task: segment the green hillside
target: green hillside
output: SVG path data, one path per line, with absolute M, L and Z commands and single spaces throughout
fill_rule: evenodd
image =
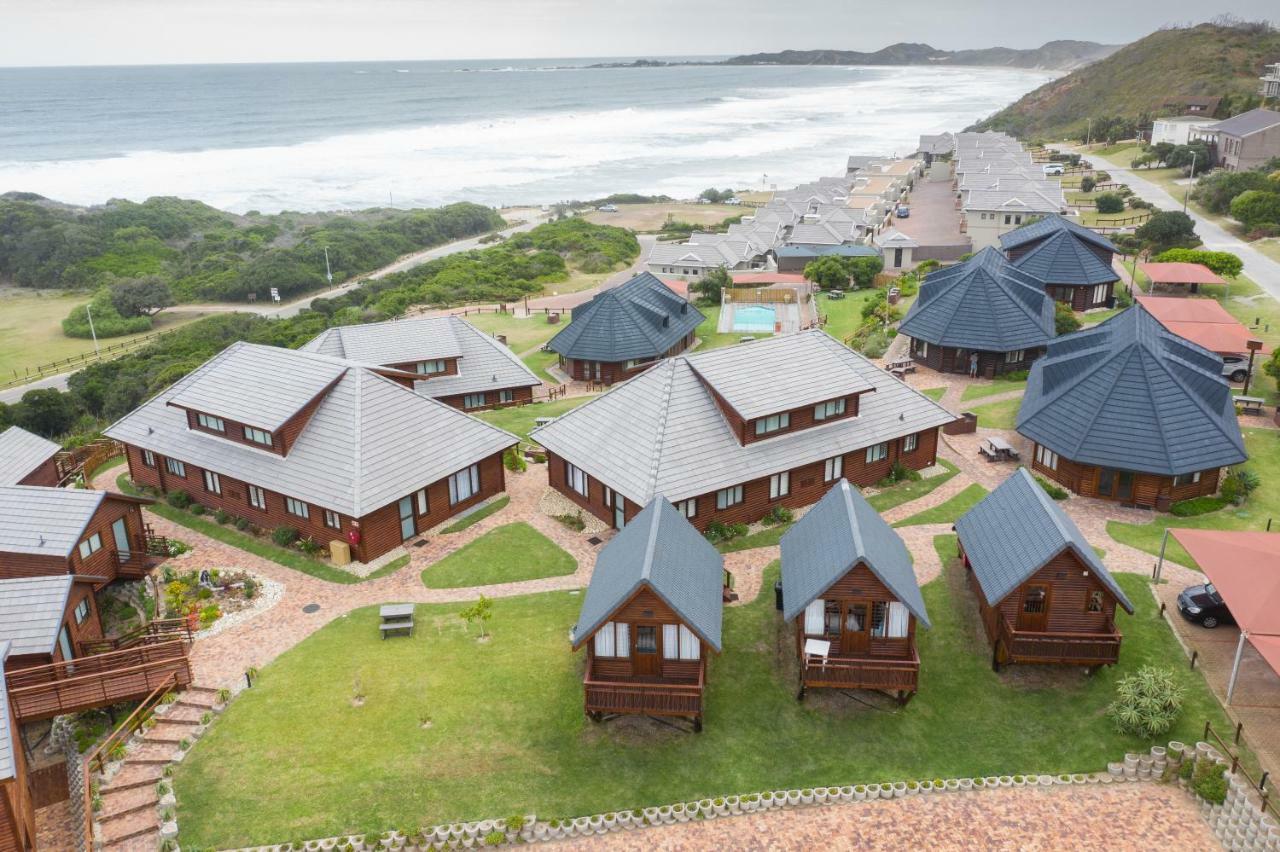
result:
M 973 129 L 1004 130 L 1024 138 L 1058 139 L 1084 137 L 1088 118 L 1094 120 L 1095 138 L 1099 124 L 1121 124 L 1107 119 L 1121 118 L 1126 125 L 1143 124 L 1169 111 L 1164 106 L 1189 96 L 1223 97 L 1220 118 L 1256 106 L 1258 79 L 1265 64 L 1280 61 L 1280 32 L 1264 24 L 1236 23 L 1228 24 L 1203 24 L 1188 28 L 1163 29 L 1124 47 L 1107 57 L 1038 88 L 1005 109 L 980 122 Z

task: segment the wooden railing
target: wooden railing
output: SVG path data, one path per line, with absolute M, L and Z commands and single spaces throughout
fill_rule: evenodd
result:
M 1272 797 L 1272 790 L 1268 789 L 1270 781 L 1269 773 L 1263 770 L 1260 779 L 1256 780 L 1241 763 L 1239 754 L 1226 744 L 1222 737 L 1212 727 L 1211 722 L 1206 720 L 1203 739 L 1206 742 L 1215 741 L 1225 755 L 1231 758 L 1231 774 L 1240 773 L 1248 781 L 1254 792 L 1258 796 L 1261 810 L 1267 812 L 1280 821 L 1280 811 Z M 1233 743 L 1238 748 L 1243 730 L 1243 723 L 1237 723 Z
M 157 644 L 174 640 L 182 640 L 189 644 L 194 640 L 190 622 L 187 618 L 174 618 L 172 619 L 155 619 L 113 639 L 88 640 L 80 643 L 81 656 L 108 653 L 146 644 Z
M 805 686 L 911 692 L 916 692 L 920 662 L 913 642 L 908 659 L 874 657 L 852 657 L 836 656 L 824 658 L 805 658 L 803 677 Z
M 778 303 L 791 304 L 797 302 L 797 291 L 783 288 L 741 289 L 727 289 L 722 290 L 724 302 L 758 304 L 771 304 Z
M 629 681 L 593 680 L 589 669 L 584 679 L 585 705 L 587 713 L 601 713 L 614 714 L 621 713 L 694 717 L 701 717 L 705 674 L 705 663 L 698 667 L 698 678 L 696 683 L 652 683 Z
M 141 698 L 173 677 L 178 687 L 187 686 L 192 680 L 186 642 L 174 639 L 48 665 L 16 670 L 7 675 L 10 703 L 20 722 L 32 721 Z
M 1013 628 L 1006 618 L 999 621 L 998 642 L 1003 645 L 1009 662 L 1031 662 L 1094 665 L 1112 664 L 1118 661 L 1122 636 L 1111 623 L 1107 625 L 1107 631 L 1102 633 L 1048 632 L 1023 631 Z

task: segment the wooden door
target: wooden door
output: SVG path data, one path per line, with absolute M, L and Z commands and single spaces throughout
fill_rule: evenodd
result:
M 661 672 L 659 649 L 660 626 L 655 624 L 638 624 L 633 626 L 633 640 L 632 653 L 633 671 L 636 676 L 651 677 L 658 677 Z
M 862 601 L 845 603 L 840 646 L 841 654 L 847 656 L 862 655 L 866 653 L 869 647 L 869 629 L 870 603 Z
M 625 498 L 615 492 L 613 493 L 613 525 L 615 529 L 621 530 L 625 525 Z
M 132 555 L 127 530 L 126 519 L 122 517 L 113 522 L 111 528 L 116 549 L 121 559 L 126 561 L 130 559 Z
M 1043 584 L 1031 584 L 1024 589 L 1016 626 L 1017 630 L 1036 632 L 1045 632 L 1047 625 L 1047 619 L 1050 601 L 1050 586 Z
M 1132 472 L 1128 471 L 1119 471 L 1117 477 L 1116 498 L 1122 502 L 1130 502 L 1133 497 L 1134 476 Z

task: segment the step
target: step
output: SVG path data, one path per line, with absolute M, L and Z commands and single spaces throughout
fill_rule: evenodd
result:
M 158 845 L 159 821 L 158 816 L 153 809 L 147 811 L 140 811 L 100 826 L 104 850 L 124 850 L 145 849 L 154 850 Z
M 125 789 L 108 789 L 101 792 L 103 807 L 95 816 L 100 824 L 121 820 L 131 814 L 150 808 L 154 810 L 160 800 L 153 786 L 139 786 Z
M 166 764 L 172 761 L 178 750 L 175 745 L 163 743 L 144 742 L 128 756 L 127 763 L 134 764 Z
M 167 720 L 158 724 L 146 733 L 144 742 L 153 743 L 178 744 L 181 740 L 189 738 L 191 733 L 191 725 Z
M 133 764 L 126 762 L 122 767 L 112 778 L 106 788 L 112 791 L 123 790 L 138 787 L 153 786 L 163 780 L 163 773 L 153 764 Z

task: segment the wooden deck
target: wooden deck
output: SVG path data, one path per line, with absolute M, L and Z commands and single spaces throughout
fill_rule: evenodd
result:
M 681 682 L 662 680 L 607 679 L 592 673 L 589 667 L 584 680 L 585 708 L 588 715 L 640 714 L 644 715 L 685 717 L 698 720 L 702 717 L 702 703 L 705 680 L 705 663 L 698 665 L 697 681 Z
M 1115 664 L 1118 660 L 1122 635 L 1110 622 L 1106 633 L 1039 632 L 1021 631 L 1012 627 L 1007 618 L 1001 618 L 995 645 L 995 664 L 999 665 L 1010 663 L 1068 664 L 1091 666 Z
M 811 657 L 804 659 L 802 675 L 802 691 L 808 688 L 865 689 L 884 691 L 898 694 L 900 698 L 915 693 L 917 689 L 920 660 L 913 641 L 909 649 L 910 656 L 906 658 L 875 656 L 833 656 L 823 659 Z

